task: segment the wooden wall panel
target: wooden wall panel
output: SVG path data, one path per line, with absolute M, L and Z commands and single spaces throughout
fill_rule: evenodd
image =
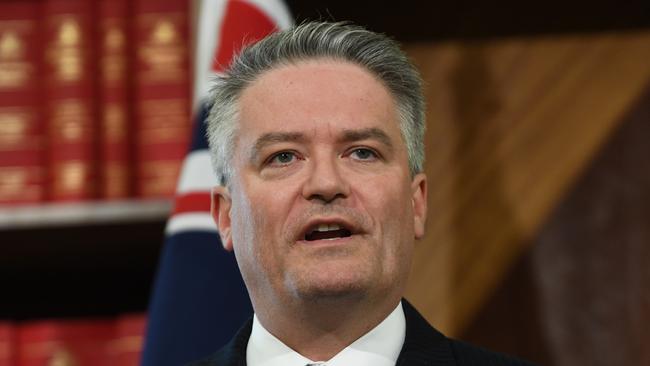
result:
M 532 245 L 519 260 L 461 337 L 475 344 L 519 356 L 542 365 L 571 366 L 650 365 L 650 299 L 650 172 L 647 161 L 650 151 L 650 85 L 643 96 L 626 115 L 622 122 L 562 201 L 555 209 L 532 241 Z
M 650 167 L 648 161 L 650 154 L 650 87 L 644 96 L 625 118 L 622 124 L 567 197 L 557 208 L 536 236 L 531 249 L 532 267 L 538 290 L 541 325 L 555 366 L 585 365 L 596 366 L 619 365 L 650 365 L 650 257 Z
M 429 179 L 429 214 L 427 235 L 418 245 L 407 295 L 430 321 L 451 335 L 457 334 L 471 318 L 533 236 L 553 208 L 619 121 L 621 116 L 639 95 L 650 78 L 650 32 L 476 42 L 409 45 L 406 49 L 424 74 L 428 103 L 427 161 L 426 168 Z

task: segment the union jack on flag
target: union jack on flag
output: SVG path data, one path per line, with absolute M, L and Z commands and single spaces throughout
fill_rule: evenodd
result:
M 194 122 L 192 141 L 189 153 L 185 159 L 177 188 L 173 212 L 167 224 L 165 241 L 149 307 L 149 319 L 142 362 L 143 366 L 180 365 L 209 355 L 225 344 L 252 313 L 250 302 L 233 255 L 222 248 L 215 225 L 210 215 L 210 189 L 218 183 L 210 165 L 204 120 L 207 115 L 207 100 L 211 76 L 222 71 L 245 42 L 253 42 L 278 29 L 286 29 L 293 24 L 286 6 L 279 0 L 204 0 L 199 2 L 196 48 L 193 102 Z

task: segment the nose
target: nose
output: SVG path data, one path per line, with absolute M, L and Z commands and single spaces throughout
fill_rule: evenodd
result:
M 303 197 L 308 200 L 317 200 L 327 204 L 335 200 L 348 197 L 349 193 L 349 184 L 347 179 L 341 174 L 340 167 L 338 163 L 338 157 L 329 158 L 313 159 L 312 162 L 309 176 L 303 186 Z

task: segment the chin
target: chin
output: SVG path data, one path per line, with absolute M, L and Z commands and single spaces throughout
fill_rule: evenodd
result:
M 365 273 L 355 272 L 350 273 L 349 268 L 347 270 L 333 272 L 323 271 L 315 275 L 312 273 L 306 276 L 301 276 L 287 282 L 288 287 L 292 289 L 295 296 L 303 300 L 314 301 L 322 301 L 361 298 L 365 296 L 372 287 L 373 281 Z
M 363 287 L 351 285 L 343 286 L 345 285 L 323 287 L 323 286 L 297 290 L 296 293 L 297 297 L 303 301 L 314 302 L 339 302 L 342 300 L 348 300 L 361 299 L 365 297 L 368 291 Z

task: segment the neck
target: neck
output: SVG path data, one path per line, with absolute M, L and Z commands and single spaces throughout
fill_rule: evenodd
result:
M 328 360 L 379 324 L 393 311 L 400 301 L 400 296 L 387 297 L 378 301 L 359 301 L 359 299 L 339 299 L 325 300 L 321 299 L 307 303 L 300 301 L 294 304 L 284 304 L 278 307 L 270 306 L 256 306 L 256 314 L 261 324 L 272 334 L 293 350 L 310 359 L 319 361 Z

